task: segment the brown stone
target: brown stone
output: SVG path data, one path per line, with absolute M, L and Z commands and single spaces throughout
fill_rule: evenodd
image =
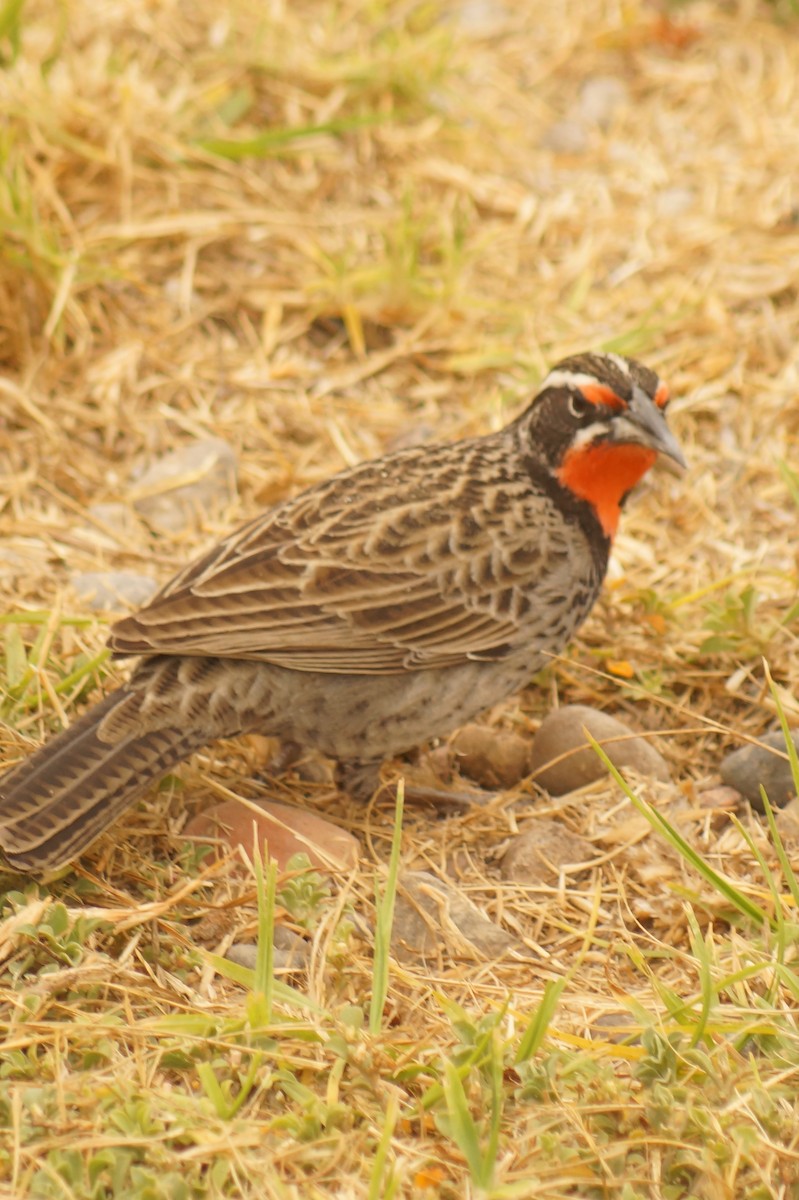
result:
M 489 788 L 512 787 L 530 772 L 530 741 L 506 730 L 475 724 L 467 724 L 455 735 L 450 744 L 454 758 L 462 774 Z
M 248 805 L 231 800 L 217 805 L 193 817 L 186 828 L 185 836 L 195 841 L 221 841 L 225 852 L 240 845 L 251 858 L 253 853 L 253 824 L 259 846 L 267 842 L 269 855 L 283 871 L 294 854 L 305 853 L 314 867 L 325 869 L 351 870 L 358 864 L 360 845 L 351 834 L 311 812 L 273 801 L 264 800 L 251 802 L 261 811 L 257 813 Z
M 762 735 L 757 744 L 749 744 L 727 754 L 721 764 L 720 771 L 723 783 L 735 788 L 759 811 L 764 811 L 760 789 L 763 786 L 772 807 L 783 807 L 797 795 L 785 746 L 785 738 L 780 730 Z M 799 731 L 792 734 L 795 747 L 799 750 Z
M 391 943 L 393 953 L 402 961 L 438 959 L 443 953 L 445 957 L 464 957 L 471 959 L 530 956 L 524 944 L 489 919 L 462 893 L 453 885 L 425 871 L 412 871 L 401 874 L 394 912 Z
M 604 765 L 586 739 L 586 729 L 602 747 L 618 769 L 632 768 L 642 775 L 662 781 L 669 781 L 670 775 L 667 763 L 650 742 L 638 735 L 620 720 L 588 706 L 570 705 L 553 710 L 543 721 L 533 743 L 530 768 L 536 781 L 554 795 L 561 795 L 577 789 L 602 777 L 606 771 Z
M 555 885 L 563 868 L 589 860 L 597 854 L 591 844 L 572 832 L 558 821 L 541 818 L 535 820 L 518 836 L 512 841 L 501 862 L 500 873 L 503 879 L 529 885 L 540 884 Z
M 741 805 L 743 798 L 740 792 L 735 788 L 725 785 L 718 785 L 699 792 L 696 797 L 697 805 L 702 808 L 729 811 L 736 811 Z

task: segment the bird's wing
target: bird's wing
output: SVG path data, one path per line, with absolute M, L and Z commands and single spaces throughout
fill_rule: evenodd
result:
M 242 527 L 173 579 L 144 609 L 116 624 L 108 644 L 118 654 L 184 654 L 257 660 L 306 671 L 381 674 L 455 664 L 470 659 L 499 657 L 519 641 L 519 618 L 528 611 L 531 579 L 544 572 L 550 539 L 546 528 L 531 528 L 512 516 L 511 484 L 484 484 L 493 459 L 483 448 L 485 439 L 461 444 L 453 461 L 452 447 L 405 452 L 354 469 L 313 488 Z M 478 498 L 473 480 L 479 467 L 484 473 Z

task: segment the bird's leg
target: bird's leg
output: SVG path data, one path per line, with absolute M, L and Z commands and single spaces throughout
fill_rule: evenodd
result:
M 407 800 L 419 803 L 428 803 L 445 807 L 467 808 L 473 805 L 483 806 L 492 801 L 497 794 L 478 790 L 461 792 L 430 786 L 418 777 L 418 769 L 409 763 L 404 795 Z M 364 802 L 369 801 L 381 787 L 381 760 L 362 761 L 348 760 L 339 764 L 338 780 L 340 788 L 355 799 Z M 387 790 L 396 791 L 396 778 L 382 784 Z
M 335 782 L 337 768 L 331 760 L 306 746 L 292 740 L 282 740 L 261 774 L 265 777 L 273 780 L 289 771 L 301 781 L 317 784 L 329 784 Z
M 304 749 L 299 743 L 289 740 L 282 740 L 276 752 L 270 760 L 268 766 L 269 775 L 277 776 L 292 767 L 304 753 Z
M 462 809 L 467 809 L 473 806 L 486 806 L 497 798 L 498 793 L 485 791 L 481 789 L 465 791 L 458 791 L 436 788 L 411 782 L 406 789 L 405 796 L 416 803 L 426 803 L 443 808 L 451 807 Z
M 368 802 L 379 788 L 381 783 L 380 774 L 382 760 L 347 760 L 339 762 L 337 774 L 337 781 L 340 788 L 357 801 Z

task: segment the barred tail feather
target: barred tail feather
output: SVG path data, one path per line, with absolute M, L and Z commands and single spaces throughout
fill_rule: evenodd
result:
M 107 719 L 120 704 L 127 705 L 130 694 L 123 689 L 114 692 L 26 760 L 0 778 L 0 847 L 11 866 L 24 871 L 52 870 L 77 856 L 147 789 L 151 782 L 205 743 L 209 736 L 196 731 L 169 727 L 142 731 L 133 720 L 124 732 L 109 741 L 107 731 L 114 721 Z M 100 736 L 104 721 L 106 737 Z

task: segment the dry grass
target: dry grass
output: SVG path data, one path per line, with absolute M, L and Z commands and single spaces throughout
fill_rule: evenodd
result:
M 365 849 L 360 873 L 327 889 L 294 880 L 279 893 L 278 917 L 312 910 L 312 966 L 295 984 L 312 1005 L 303 1011 L 279 996 L 266 1015 L 252 976 L 244 990 L 197 956 L 254 934 L 255 890 L 226 869 L 210 873 L 179 847 L 182 823 L 224 786 L 250 794 L 263 751 L 256 739 L 209 750 L 182 770 L 183 786 L 154 793 L 62 881 L 10 897 L 0 929 L 2 1053 L 0 1080 L 0 1195 L 70 1197 L 297 1196 L 786 1197 L 799 1195 L 793 900 L 757 817 L 738 827 L 698 802 L 726 747 L 775 723 L 761 659 L 766 654 L 789 713 L 798 672 L 796 503 L 779 463 L 799 460 L 799 40 L 790 5 L 693 3 L 674 10 L 593 0 L 557 5 L 333 0 L 53 3 L 0 4 L 0 359 L 0 594 L 9 676 L 0 757 L 10 760 L 77 712 L 100 674 L 105 622 L 82 611 L 69 587 L 73 571 L 128 568 L 163 578 L 200 546 L 260 507 L 406 437 L 457 436 L 503 423 L 554 359 L 600 345 L 637 353 L 672 382 L 674 422 L 693 465 L 687 480 L 656 476 L 628 511 L 607 590 L 569 659 L 491 720 L 530 731 L 555 699 L 595 703 L 657 733 L 678 783 L 651 796 L 691 844 L 773 918 L 772 930 L 749 924 L 651 828 L 612 781 L 557 802 L 519 798 L 438 820 L 424 808 L 406 809 L 402 862 L 443 874 L 453 847 L 469 851 L 458 886 L 530 948 L 530 961 L 467 962 L 444 946 L 435 967 L 392 964 L 383 1032 L 365 1032 L 373 953 L 356 912 L 371 914 L 374 871 L 389 858 L 392 801 L 364 810 L 285 776 L 278 787 L 356 831 Z M 239 499 L 201 524 L 157 535 L 139 518 L 110 522 L 97 504 L 129 504 L 138 473 L 165 451 L 211 433 L 226 438 L 240 455 Z M 553 814 L 597 846 L 589 871 L 527 891 L 500 882 L 496 864 L 505 839 L 540 813 Z M 571 972 L 545 1040 L 524 1039 L 548 981 Z M 596 124 L 585 88 L 619 79 L 618 103 Z M 623 1012 L 634 1035 L 621 1044 L 607 1014 Z M 621 660 L 634 670 L 632 683 L 606 669 Z

